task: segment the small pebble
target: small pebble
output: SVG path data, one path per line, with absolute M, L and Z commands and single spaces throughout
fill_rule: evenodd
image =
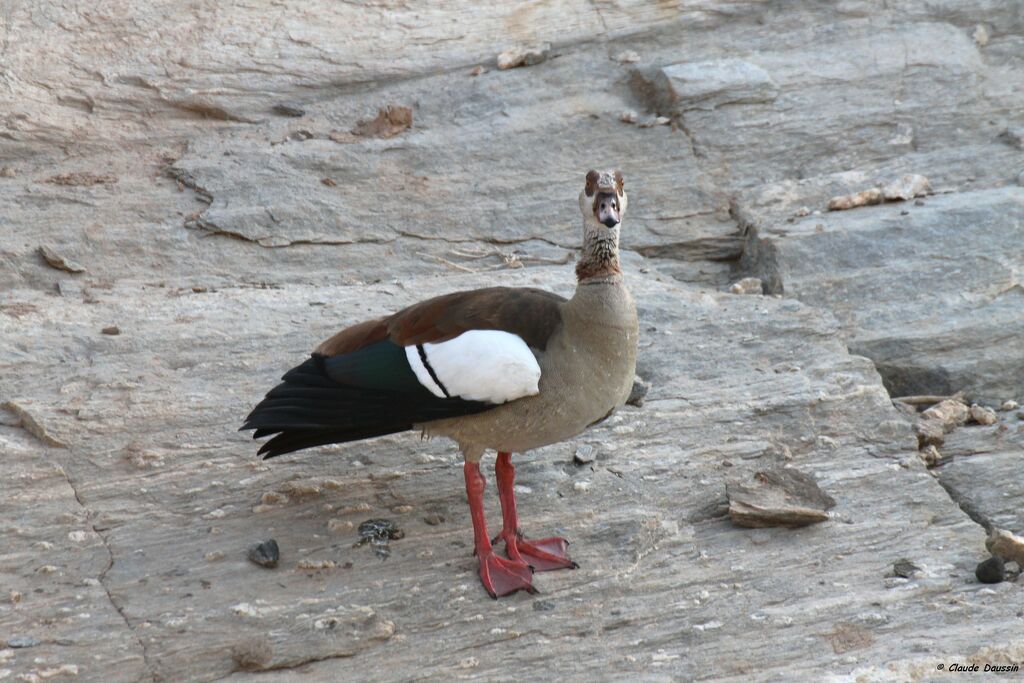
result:
M 980 425 L 993 425 L 997 420 L 996 412 L 988 408 L 973 403 L 970 408 L 970 414 L 972 419 Z
M 976 25 L 972 34 L 972 37 L 978 46 L 984 47 L 989 43 L 990 37 L 988 31 L 983 24 Z
M 533 46 L 518 46 L 505 51 L 498 55 L 497 60 L 497 66 L 499 70 L 504 70 L 526 66 L 532 66 L 543 62 L 547 59 L 551 46 L 547 43 Z
M 250 546 L 247 552 L 247 556 L 250 561 L 260 566 L 267 568 L 273 568 L 277 566 L 280 558 L 280 549 L 275 539 L 269 539 L 269 540 Z
M 547 600 L 537 600 L 532 603 L 532 606 L 535 611 L 551 611 L 555 609 L 556 605 L 554 602 Z
M 102 334 L 114 336 L 119 335 L 120 331 L 119 327 L 115 325 L 111 325 L 101 329 Z
M 1005 564 L 1001 557 L 993 556 L 988 559 L 978 564 L 975 573 L 977 580 L 983 583 L 990 584 L 1000 583 L 1005 580 Z
M 424 516 L 423 521 L 427 524 L 432 526 L 436 526 L 445 523 L 445 517 L 440 514 L 435 512 L 431 512 Z
M 763 287 L 761 278 L 751 277 L 746 277 L 732 284 L 729 289 L 730 293 L 743 295 L 748 294 L 754 294 L 759 295 L 763 293 Z
M 580 465 L 585 465 L 593 462 L 596 458 L 596 450 L 593 445 L 587 444 L 581 444 L 576 447 L 573 459 L 575 464 Z
M 640 59 L 640 55 L 635 51 L 631 50 L 626 50 L 619 53 L 616 57 L 616 61 L 621 64 L 637 63 Z
M 1010 399 L 1003 402 L 1000 409 L 1003 411 L 1011 411 L 1016 409 L 1019 407 L 1019 403 L 1014 400 Z

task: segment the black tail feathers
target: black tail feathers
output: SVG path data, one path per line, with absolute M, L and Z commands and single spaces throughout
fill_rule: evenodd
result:
M 268 458 L 315 446 L 354 441 L 405 431 L 422 422 L 478 412 L 494 407 L 489 404 L 455 398 L 438 398 L 423 387 L 400 391 L 352 386 L 340 383 L 330 377 L 326 358 L 314 355 L 302 364 L 288 371 L 282 378 L 282 382 L 269 392 L 248 416 L 241 430 L 255 430 L 253 438 L 274 437 L 262 445 L 258 453 Z

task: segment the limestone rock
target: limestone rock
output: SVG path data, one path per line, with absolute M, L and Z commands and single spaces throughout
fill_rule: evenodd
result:
M 765 103 L 773 101 L 778 93 L 778 88 L 764 69 L 752 63 L 737 59 L 723 59 L 719 60 L 673 64 L 653 70 L 638 70 L 634 75 L 634 87 L 659 112 L 665 114 L 678 114 L 694 109 L 714 110 L 724 105 L 750 103 Z
M 994 528 L 989 535 L 985 542 L 986 547 L 992 554 L 1000 557 L 1006 560 L 1017 562 L 1019 566 L 1024 567 L 1024 538 L 1004 529 Z
M 758 278 L 749 277 L 743 278 L 729 286 L 729 291 L 734 294 L 761 294 L 763 290 L 762 281 Z
M 918 174 L 907 174 L 886 184 L 881 190 L 883 198 L 888 201 L 905 201 L 921 196 L 925 196 L 931 191 L 931 187 L 927 178 Z
M 974 404 L 972 404 L 969 410 L 971 419 L 978 424 L 983 425 L 991 425 L 996 423 L 998 419 L 996 413 L 992 409 Z
M 39 247 L 39 251 L 46 263 L 55 268 L 73 273 L 81 273 L 85 271 L 85 267 L 62 255 L 51 247 L 43 245 Z
M 532 66 L 541 63 L 546 60 L 550 47 L 549 43 L 541 45 L 521 47 L 515 47 L 505 51 L 498 55 L 497 60 L 497 66 L 499 70 L 506 70 L 523 66 Z
M 922 412 L 921 417 L 922 421 L 931 420 L 941 425 L 943 431 L 948 433 L 958 426 L 965 424 L 971 415 L 969 408 L 962 401 L 955 399 L 948 399 L 940 402 Z
M 881 203 L 883 200 L 883 191 L 877 188 L 872 188 L 852 194 L 834 197 L 828 201 L 828 210 L 833 211 L 847 210 L 849 209 Z
M 756 472 L 753 484 L 738 482 L 730 484 L 727 489 L 729 500 L 729 515 L 733 522 L 741 526 L 752 527 L 768 527 L 772 526 L 799 527 L 828 520 L 828 510 L 835 506 L 835 500 L 821 491 L 813 477 L 794 469 L 780 469 Z
M 832 212 L 797 224 L 754 230 L 743 257 L 748 275 L 761 277 L 770 293 L 782 293 L 831 310 L 842 323 L 852 351 L 872 358 L 893 396 L 924 394 L 948 395 L 961 390 L 975 401 L 995 404 L 1024 386 L 1024 344 L 990 344 L 993 339 L 1024 338 L 1024 319 L 1018 314 L 1024 304 L 1024 291 L 1017 285 L 1016 274 L 1024 264 L 1024 243 L 1019 238 L 1019 226 L 1024 217 L 1024 189 L 1009 186 L 929 197 L 922 207 L 890 204 L 853 211 Z

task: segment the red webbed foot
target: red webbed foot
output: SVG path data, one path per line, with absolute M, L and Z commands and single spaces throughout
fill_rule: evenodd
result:
M 509 535 L 503 533 L 498 536 L 506 541 L 506 555 L 514 561 L 518 560 L 524 562 L 537 572 L 550 571 L 560 569 L 577 569 L 579 565 L 569 557 L 567 550 L 569 543 L 566 539 L 559 537 L 553 537 L 541 539 L 525 539 L 520 531 Z
M 526 563 L 498 557 L 492 552 L 487 552 L 479 557 L 479 575 L 485 588 L 492 598 L 496 598 L 510 594 L 520 590 L 525 590 L 530 593 L 538 593 L 537 589 L 532 586 L 532 570 Z
M 565 538 L 555 537 L 540 539 L 526 539 L 520 530 L 514 488 L 515 468 L 512 463 L 510 452 L 498 452 L 495 466 L 503 516 L 503 531 L 491 543 L 503 538 L 506 544 L 506 554 L 511 560 L 524 562 L 536 571 L 547 571 L 570 568 L 574 569 L 579 567 L 568 555 L 567 550 L 569 543 Z

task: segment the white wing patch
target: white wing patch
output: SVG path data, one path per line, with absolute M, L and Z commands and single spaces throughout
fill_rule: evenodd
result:
M 497 330 L 470 330 L 446 342 L 407 346 L 405 350 L 408 361 L 420 383 L 438 397 L 447 396 L 498 404 L 539 393 L 538 384 L 541 374 L 537 360 L 525 342 L 515 334 Z

